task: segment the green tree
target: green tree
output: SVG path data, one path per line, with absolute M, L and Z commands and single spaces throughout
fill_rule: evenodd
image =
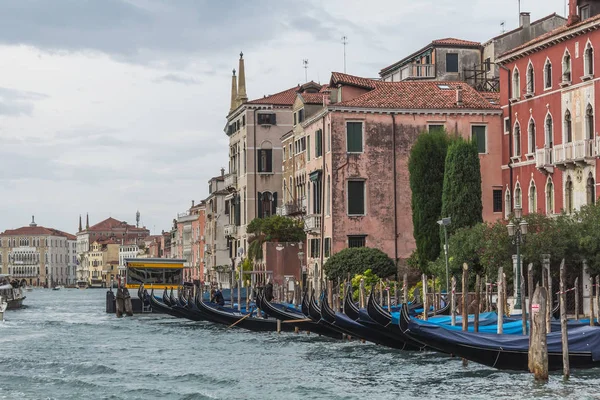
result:
M 411 149 L 408 164 L 410 176 L 411 200 L 413 227 L 413 234 L 416 244 L 420 269 L 424 270 L 428 262 L 436 259 L 440 252 L 440 243 L 439 228 L 437 221 L 441 214 L 445 163 L 449 142 L 448 136 L 444 130 L 436 130 L 431 132 L 424 132 L 419 135 Z
M 577 238 L 579 253 L 582 259 L 586 259 L 588 267 L 593 274 L 600 274 L 600 204 L 583 206 L 576 218 L 581 221 L 577 230 L 579 234 Z
M 371 269 L 374 274 L 380 277 L 388 277 L 396 273 L 396 267 L 393 260 L 389 257 L 385 253 L 378 249 L 366 247 L 357 247 L 355 248 L 347 248 L 329 257 L 324 266 L 324 271 L 329 279 L 345 279 L 349 273 L 352 277 L 358 274 L 363 274 L 367 269 Z
M 362 278 L 364 280 L 365 294 L 368 296 L 371 291 L 373 286 L 379 283 L 381 279 L 375 274 L 373 272 L 371 269 L 367 269 L 364 273 L 354 275 L 354 276 L 351 280 L 352 287 L 353 293 L 353 299 L 358 301 L 359 297 L 360 287 L 360 282 Z
M 452 234 L 461 228 L 471 227 L 483 221 L 482 214 L 482 200 L 481 183 L 480 162 L 476 143 L 459 138 L 451 143 L 446 157 L 442 198 L 441 216 L 446 217 L 451 217 L 452 221 L 448 227 L 448 233 Z
M 262 259 L 262 244 L 269 241 L 290 242 L 301 242 L 305 240 L 306 234 L 304 230 L 303 221 L 276 215 L 265 218 L 255 218 L 249 223 L 246 230 L 248 234 L 253 235 L 249 239 L 248 257 L 252 259 Z

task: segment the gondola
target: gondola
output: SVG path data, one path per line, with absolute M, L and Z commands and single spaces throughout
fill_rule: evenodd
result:
M 278 307 L 265 299 L 263 293 L 258 293 L 257 298 L 257 304 L 261 310 L 272 317 L 283 321 L 300 320 L 308 318 L 299 310 L 291 310 L 288 308 Z M 330 329 L 325 326 L 312 321 L 300 321 L 292 323 L 292 325 L 300 330 L 337 339 L 341 338 L 339 332 Z
M 154 295 L 154 290 L 152 287 L 149 297 L 151 306 L 153 310 L 158 310 L 159 312 L 167 314 L 177 318 L 186 318 L 177 310 L 175 310 L 168 305 L 163 302 L 159 301 Z M 166 296 L 166 288 L 163 293 L 163 300 Z
M 197 305 L 201 312 L 211 316 L 215 322 L 230 326 L 234 324 L 238 327 L 254 331 L 277 331 L 277 321 L 274 319 L 266 318 L 258 318 L 242 314 L 236 311 L 222 307 L 214 303 L 206 302 L 201 298 L 198 298 Z M 294 327 L 290 324 L 281 324 L 281 331 L 295 331 Z
M 406 335 L 430 348 L 488 366 L 499 369 L 528 371 L 529 336 L 519 335 L 502 335 L 451 331 L 439 326 L 435 326 L 417 321 L 409 317 L 407 308 L 403 307 L 400 318 L 400 330 Z M 569 362 L 571 368 L 590 368 L 600 366 L 600 329 L 592 327 L 581 327 L 569 330 Z M 560 331 L 547 334 L 548 358 L 548 367 L 550 371 L 562 369 L 562 348 Z
M 350 336 L 388 347 L 399 349 L 405 349 L 406 343 L 397 338 L 390 337 L 378 331 L 353 320 L 345 314 L 337 312 L 330 307 L 326 296 L 324 296 L 321 305 L 321 315 L 322 319 L 343 331 Z
M 419 350 L 424 350 L 425 346 L 409 337 L 400 330 L 398 325 L 393 323 L 391 314 L 381 308 L 375 299 L 374 291 L 371 291 L 367 303 L 367 312 L 369 317 L 386 329 L 392 334 L 396 336 L 407 344 L 406 349 Z

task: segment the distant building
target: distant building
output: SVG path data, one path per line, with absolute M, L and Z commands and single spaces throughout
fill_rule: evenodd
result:
M 176 222 L 175 238 L 176 246 L 176 258 L 185 259 L 184 268 L 184 281 L 189 282 L 200 281 L 204 273 L 204 248 L 203 235 L 206 216 L 206 207 L 203 201 L 196 205 L 192 200 L 192 206 L 187 212 L 179 213 Z
M 119 245 L 119 262 L 118 266 L 119 274 L 122 278 L 126 276 L 126 270 L 125 259 L 132 258 L 137 258 L 139 254 L 140 250 L 138 244 L 130 244 L 126 245 Z
M 75 240 L 75 236 L 58 230 L 37 225 L 33 217 L 29 226 L 7 230 L 0 234 L 0 264 L 2 273 L 10 275 L 19 280 L 25 280 L 27 284 L 37 286 L 46 285 L 51 286 L 60 284 L 65 285 L 71 284 L 73 273 L 72 246 Z
M 89 266 L 88 277 L 87 283 L 89 287 L 109 287 L 111 283 L 117 281 L 117 276 L 119 273 L 119 243 L 112 237 L 110 238 L 101 238 L 94 240 L 90 246 L 90 250 L 84 255 L 85 259 L 85 264 Z
M 205 272 L 204 281 L 223 288 L 230 288 L 231 282 L 231 261 L 228 244 L 228 240 L 235 235 L 237 226 L 230 223 L 231 207 L 231 201 L 226 202 L 226 198 L 233 199 L 233 191 L 225 189 L 225 183 L 227 178 L 231 180 L 232 175 L 225 176 L 224 169 L 221 169 L 221 175 L 214 177 L 209 180 L 209 196 L 205 199 L 206 207 L 206 222 L 203 234 L 204 242 L 204 254 Z

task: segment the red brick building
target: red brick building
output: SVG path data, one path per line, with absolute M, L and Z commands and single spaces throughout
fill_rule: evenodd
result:
M 600 0 L 571 0 L 568 24 L 556 29 L 502 55 L 498 61 L 502 67 L 501 74 L 501 102 L 504 120 L 502 152 L 503 198 L 504 213 L 507 217 L 517 205 L 527 213 L 537 212 L 552 215 L 564 211 L 569 214 L 586 204 L 595 203 L 597 196 L 598 156 L 600 156 L 600 142 L 595 114 L 599 86 L 597 68 L 599 58 L 595 47 L 600 41 Z

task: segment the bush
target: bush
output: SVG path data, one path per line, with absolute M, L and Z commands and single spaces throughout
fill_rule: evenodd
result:
M 363 273 L 370 268 L 374 274 L 380 277 L 388 277 L 397 273 L 396 267 L 392 259 L 379 249 L 364 247 L 359 247 L 355 248 L 347 248 L 331 256 L 324 265 L 324 271 L 329 279 L 346 279 L 349 273 L 351 277 Z

